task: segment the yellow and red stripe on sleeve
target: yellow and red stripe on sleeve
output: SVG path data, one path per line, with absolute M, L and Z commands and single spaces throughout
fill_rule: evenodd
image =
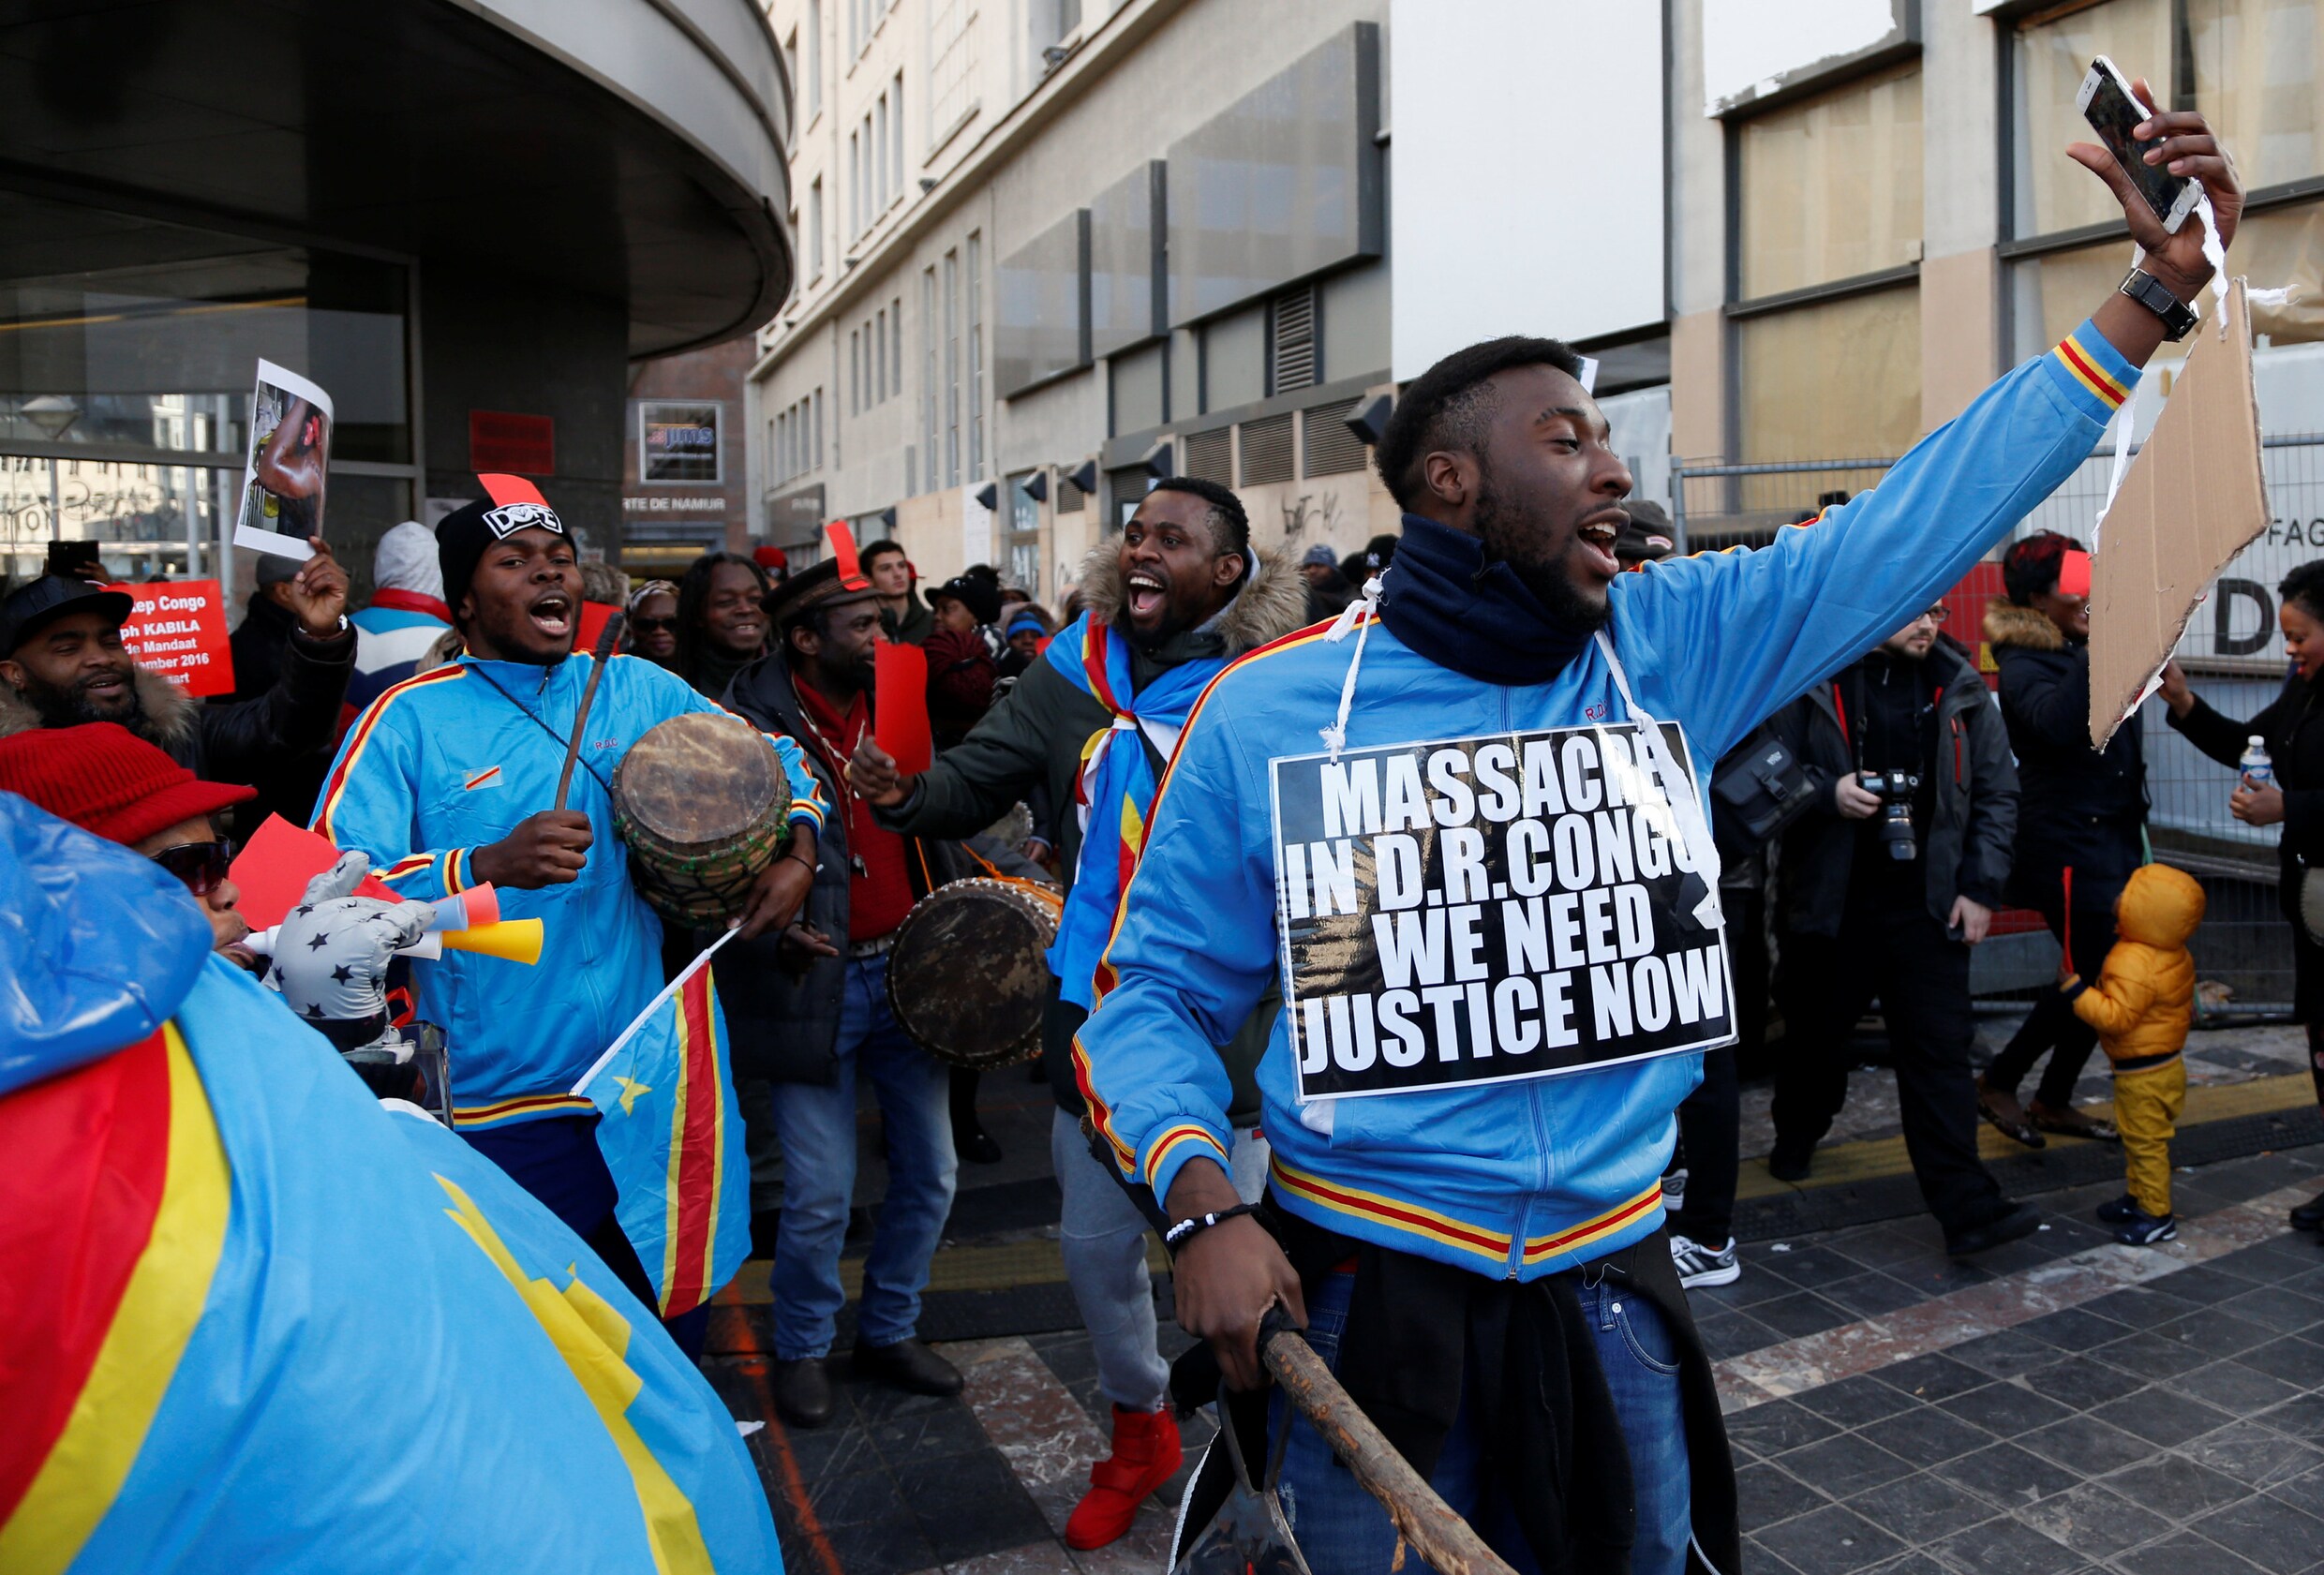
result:
M 2052 354 L 2075 380 L 2101 401 L 2109 409 L 2119 408 L 2128 395 L 2128 386 L 2106 368 L 2101 359 L 2073 335 L 2055 346 Z
M 0 1569 L 46 1575 L 70 1565 L 120 1493 L 205 1304 L 227 1230 L 231 1185 L 228 1163 L 201 1079 L 173 1024 L 95 1063 L 0 1098 L 0 1150 L 10 1156 L 0 1179 L 0 1281 L 12 1288 L 0 1301 L 0 1347 L 20 1358 L 0 1366 Z

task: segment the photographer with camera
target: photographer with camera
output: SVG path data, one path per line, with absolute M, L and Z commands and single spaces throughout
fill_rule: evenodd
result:
M 1852 666 L 1777 714 L 1774 731 L 1794 749 L 1817 790 L 1816 808 L 1784 833 L 1781 968 L 1778 989 L 1789 1042 L 1777 1080 L 1772 1113 L 1777 1137 L 1768 1167 L 1779 1180 L 1799 1181 L 1846 1097 L 1849 1037 L 1874 996 L 1881 1001 L 1894 1063 L 1906 1148 L 1925 1200 L 1944 1229 L 1948 1254 L 1971 1255 L 2033 1232 L 2034 1211 L 2007 1201 L 1976 1155 L 1976 1098 L 1971 1070 L 1970 948 L 1983 941 L 2008 874 L 2019 789 L 2001 716 L 1967 654 L 1938 633 L 1947 609 L 1935 604 Z

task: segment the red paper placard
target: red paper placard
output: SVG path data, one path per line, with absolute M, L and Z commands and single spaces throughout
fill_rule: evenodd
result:
M 833 521 L 826 526 L 827 534 L 839 572 L 840 584 L 848 588 L 860 588 L 869 584 L 861 572 L 858 553 L 850 527 L 843 521 Z
M 196 697 L 231 693 L 235 686 L 221 587 L 217 580 L 201 580 L 153 584 L 122 584 L 108 587 L 129 595 L 135 606 L 121 629 L 122 642 L 140 664 L 157 672 Z
M 2063 596 L 2089 596 L 2092 588 L 2092 558 L 2088 553 L 2070 549 L 2062 555 L 2056 593 Z
M 875 741 L 896 763 L 899 770 L 909 775 L 928 770 L 932 761 L 932 739 L 927 702 L 927 664 L 924 651 L 918 646 L 883 642 L 875 647 Z
M 255 930 L 276 927 L 302 897 L 309 881 L 335 864 L 342 851 L 320 834 L 298 827 L 277 815 L 271 815 L 232 861 L 230 872 L 240 893 L 236 910 Z M 393 901 L 400 900 L 399 895 L 373 874 L 363 882 L 355 894 Z
M 599 637 L 607 622 L 619 609 L 609 604 L 585 601 L 581 605 L 578 632 L 574 649 L 577 652 L 593 652 Z

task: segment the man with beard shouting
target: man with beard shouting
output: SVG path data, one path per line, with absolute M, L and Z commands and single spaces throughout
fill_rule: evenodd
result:
M 157 673 L 139 665 L 122 642 L 121 629 L 133 605 L 128 594 L 77 579 L 43 575 L 11 593 L 0 611 L 0 735 L 95 721 L 118 722 L 203 780 L 247 786 L 291 757 L 324 754 L 331 743 L 353 668 L 357 638 L 345 615 L 347 577 L 320 538 L 309 538 L 314 553 L 284 584 L 280 599 L 292 622 L 274 682 L 265 691 L 231 704 L 202 705 Z
M 1148 492 L 1118 540 L 1092 552 L 1081 583 L 1088 612 L 1058 634 L 1006 697 L 926 774 L 902 778 L 874 742 L 857 748 L 849 779 L 886 823 L 915 836 L 966 836 L 991 824 L 1038 787 L 1085 813 L 1064 817 L 1062 864 L 1069 886 L 1058 940 L 1048 957 L 1057 988 L 1044 1023 L 1043 1058 L 1058 1107 L 1052 1121 L 1052 1163 L 1064 1197 L 1060 1245 L 1079 1309 L 1092 1336 L 1113 1419 L 1111 1457 L 1094 1465 L 1091 1490 L 1070 1518 L 1065 1538 L 1077 1549 L 1099 1548 L 1125 1534 L 1140 1502 L 1177 1469 L 1182 1449 L 1165 1398 L 1167 1369 L 1158 1353 L 1142 1214 L 1090 1152 L 1080 1131 L 1084 1104 L 1069 1065 L 1070 1038 L 1093 998 L 1093 976 L 1161 768 L 1196 698 L 1229 661 L 1294 630 L 1304 619 L 1306 588 L 1284 560 L 1252 552 L 1245 512 L 1231 491 L 1208 481 L 1172 477 Z M 1259 1103 L 1249 1073 L 1264 1045 L 1268 1018 L 1259 1014 L 1243 1033 L 1230 1023 L 1216 1038 L 1237 1084 L 1229 1110 L 1254 1195 L 1264 1152 L 1254 1137 Z
M 542 966 L 531 969 L 456 951 L 417 965 L 420 1018 L 444 1028 L 452 1065 L 454 1127 L 565 1221 L 651 1309 L 658 1304 L 654 1284 L 616 1216 L 617 1190 L 653 1180 L 613 1176 L 598 1145 L 599 1110 L 574 1085 L 663 988 L 661 922 L 633 887 L 623 849 L 613 840 L 612 776 L 627 750 L 658 723 L 688 712 L 720 710 L 671 673 L 639 658 L 612 658 L 593 699 L 566 810 L 550 809 L 594 659 L 573 655 L 583 596 L 573 536 L 530 483 L 517 477 L 480 476 L 489 495 L 447 516 L 437 531 L 444 596 L 466 648 L 458 660 L 389 689 L 350 729 L 320 799 L 314 828 L 344 849 L 361 849 L 399 897 L 433 900 L 490 882 L 506 918 L 540 917 L 544 926 Z M 753 884 L 741 926 L 746 937 L 790 922 L 812 882 L 824 798 L 793 743 L 774 740 L 791 786 L 791 842 Z M 699 1337 L 698 1323 L 675 1330 L 683 1345 Z
M 1660 1176 L 1673 1150 L 1673 1112 L 1699 1077 L 1700 1055 L 1638 1052 L 1616 976 L 1614 939 L 1570 914 L 1602 862 L 1560 835 L 1546 932 L 1512 898 L 1543 889 L 1547 824 L 1588 837 L 1616 788 L 1654 830 L 1637 865 L 1661 864 L 1648 906 L 1636 1021 L 1676 1010 L 1674 975 L 1657 1005 L 1645 989 L 1666 933 L 1717 962 L 1717 860 L 1683 751 L 1701 775 L 1761 720 L 1926 609 L 2084 459 L 2156 347 L 2192 328 L 2191 302 L 2210 276 L 2200 222 L 2168 234 L 2110 155 L 2087 143 L 2068 151 L 2111 185 L 2145 259 L 2056 349 L 2003 378 L 1863 494 L 1759 551 L 1699 556 L 1617 574 L 1629 475 L 1569 347 L 1550 339 L 1499 338 L 1452 353 L 1407 386 L 1376 452 L 1378 474 L 1407 513 L 1379 601 L 1250 655 L 1220 676 L 1183 729 L 1076 1048 L 1093 1114 L 1127 1175 L 1165 1202 L 1181 1326 L 1210 1342 L 1232 1388 L 1259 1387 L 1261 1316 L 1281 1309 L 1411 1464 L 1521 1568 L 1736 1569 L 1740 1563 L 1733 1473 L 1713 1384 L 1663 1238 Z M 1385 1513 L 1276 1397 L 1273 1426 L 1289 1428 L 1282 1495 L 1316 1575 L 1389 1568 L 1399 1539 Z M 1249 1216 L 1230 1170 L 1232 1080 L 1214 1048 L 1281 980 L 1287 999 L 1259 1072 L 1272 1159 L 1265 1220 Z M 2241 188 L 2199 114 L 2165 111 L 2138 126 L 2152 163 L 2205 184 L 2224 243 L 2241 216 Z M 1523 793 L 1497 762 L 1527 745 Z M 1691 986 L 1696 1012 L 1724 971 Z M 1310 823 L 1335 841 L 1290 842 Z M 1509 945 L 1475 944 L 1497 924 Z

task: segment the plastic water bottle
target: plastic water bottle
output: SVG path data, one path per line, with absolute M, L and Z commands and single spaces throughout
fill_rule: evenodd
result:
M 2244 783 L 2255 790 L 2265 788 L 2272 783 L 2272 763 L 2260 735 L 2248 735 L 2246 749 L 2239 761 L 2239 771 Z

